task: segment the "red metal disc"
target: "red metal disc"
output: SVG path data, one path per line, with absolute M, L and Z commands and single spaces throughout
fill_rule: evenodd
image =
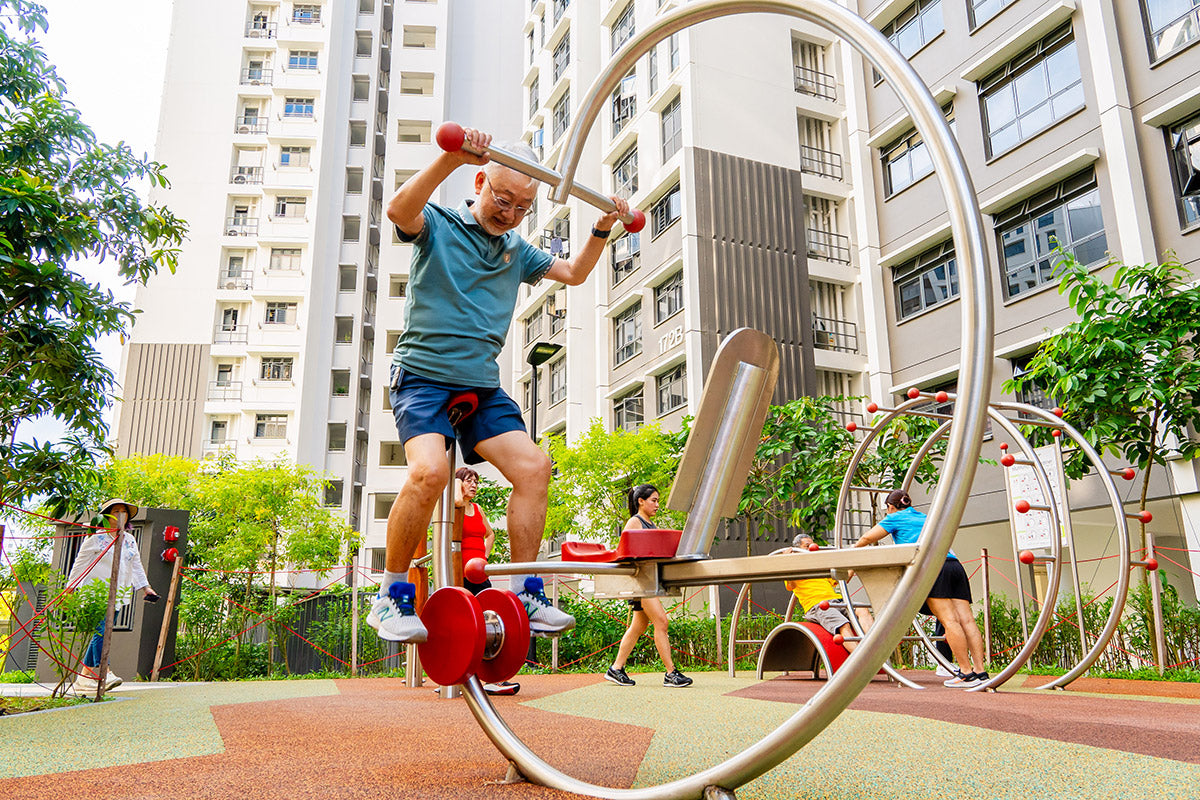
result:
M 421 662 L 426 672 L 435 683 L 444 686 L 459 685 L 476 672 L 482 659 L 485 642 L 485 629 L 482 611 L 475 597 L 468 591 L 460 587 L 443 587 L 432 594 L 427 601 L 420 616 L 428 632 L 428 640 L 417 646 Z
M 493 658 L 481 660 L 476 675 L 485 683 L 498 683 L 509 679 L 517 674 L 525 662 L 528 651 L 530 636 L 529 622 L 523 604 L 513 592 L 495 589 L 484 589 L 476 598 L 481 609 L 495 612 L 499 616 L 504 632 L 504 640 L 500 649 Z

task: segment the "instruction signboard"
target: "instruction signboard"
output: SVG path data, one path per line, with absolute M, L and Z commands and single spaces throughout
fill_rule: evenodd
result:
M 1052 518 L 1049 511 L 1031 510 L 1025 514 L 1010 512 L 1019 549 L 1039 549 L 1051 547 L 1053 541 Z M 1035 506 L 1047 506 L 1046 498 L 1041 488 L 1038 474 L 1033 466 L 1026 464 L 1016 464 L 1005 470 L 1010 509 L 1020 500 L 1024 500 Z M 1060 520 L 1066 515 L 1067 509 L 1064 494 L 1064 479 L 1059 448 L 1054 443 L 1034 449 L 1036 454 L 1043 467 L 1050 482 L 1049 490 L 1051 501 L 1057 509 Z M 1065 531 L 1059 530 L 1060 535 L 1065 536 Z

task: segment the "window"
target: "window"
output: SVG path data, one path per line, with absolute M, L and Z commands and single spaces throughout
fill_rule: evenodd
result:
M 319 23 L 321 19 L 321 9 L 320 5 L 310 4 L 293 4 L 292 22 L 299 24 L 310 24 Z
M 681 217 L 681 199 L 680 188 L 677 183 L 671 190 L 653 205 L 651 210 L 652 224 L 652 238 L 656 238 Z
M 359 241 L 360 236 L 361 220 L 359 216 L 343 216 L 343 241 L 352 242 Z
M 642 352 L 641 302 L 640 301 L 614 318 L 614 366 L 619 365 Z
M 995 217 L 995 225 L 1001 245 L 1002 276 L 1006 299 L 1050 282 L 1055 264 L 1054 249 L 1059 246 L 1072 253 L 1080 264 L 1091 264 L 1104 259 L 1107 247 L 1099 194 L 1094 172 L 1088 170 L 1019 204 Z
M 362 194 L 364 183 L 364 172 L 362 168 L 346 168 L 346 193 L 352 195 Z
M 1018 402 L 1034 406 L 1048 411 L 1053 409 L 1056 404 L 1046 391 L 1044 386 L 1035 381 L 1028 381 L 1023 389 L 1016 393 L 1015 398 Z M 1011 360 L 1013 379 L 1020 378 L 1026 375 L 1034 354 L 1030 353 Z
M 265 311 L 264 324 L 294 325 L 296 321 L 296 315 L 298 304 L 294 302 L 267 302 Z
M 880 30 L 905 58 L 910 58 L 925 45 L 944 30 L 941 6 L 941 0 L 917 0 L 902 11 L 887 25 Z
M 988 155 L 993 157 L 1006 152 L 1070 114 L 1084 107 L 1083 88 L 1076 48 L 1068 23 L 1019 55 L 1003 67 L 980 81 L 979 87 Z
M 434 74 L 426 72 L 401 72 L 400 93 L 405 95 L 428 96 L 433 95 L 434 83 Z
M 567 391 L 567 382 L 566 359 L 565 356 L 552 363 L 549 367 L 549 404 L 553 405 L 566 399 Z
M 536 76 L 532 81 L 529 88 L 528 109 L 528 115 L 530 119 L 535 117 L 540 106 L 540 93 L 539 80 Z
M 1178 50 L 1200 38 L 1200 0 L 1144 0 L 1143 4 L 1149 25 L 1152 59 L 1157 60 Z
M 535 312 L 523 320 L 525 343 L 528 344 L 535 342 L 541 337 L 543 328 L 542 323 L 543 314 L 541 306 Z
M 367 138 L 367 127 L 365 121 L 351 121 L 349 125 L 349 145 L 353 147 L 358 147 L 365 146 Z
M 317 70 L 317 52 L 305 50 L 290 50 L 288 58 L 288 70 Z
M 659 324 L 683 309 L 683 279 L 682 272 L 678 272 L 654 289 L 655 305 L 655 324 Z
M 406 466 L 407 462 L 403 445 L 399 442 L 382 442 L 380 446 L 380 466 L 387 467 Z
M 333 370 L 331 373 L 331 395 L 335 397 L 345 397 L 349 396 L 350 390 L 350 370 Z
M 933 172 L 932 160 L 922 136 L 914 130 L 891 145 L 881 150 L 881 156 L 886 198 L 891 196 Z M 952 106 L 943 110 L 952 132 L 956 132 Z
M 347 433 L 347 425 L 344 421 L 340 423 L 328 423 L 327 428 L 327 450 L 333 452 L 346 451 Z
M 255 439 L 285 439 L 287 434 L 287 414 L 257 414 L 255 418 Z
M 552 80 L 556 83 L 564 73 L 570 62 L 570 36 L 569 29 L 567 33 L 554 49 L 552 57 Z
M 897 318 L 903 320 L 936 305 L 949 301 L 959 295 L 959 286 L 955 253 L 952 241 L 948 241 L 893 269 L 892 276 L 895 292 Z
M 1168 137 L 1172 158 L 1172 166 L 1176 192 L 1179 204 L 1181 223 L 1185 226 L 1190 226 L 1200 222 L 1200 113 L 1169 129 Z
M 352 100 L 358 102 L 368 101 L 370 98 L 370 92 L 371 82 L 368 76 L 357 75 L 352 77 Z
M 314 115 L 314 99 L 310 97 L 306 98 L 302 97 L 292 97 L 290 98 L 285 98 L 284 113 L 284 117 L 299 118 L 312 118 Z
M 532 65 L 535 59 L 536 50 L 535 47 L 535 38 L 533 30 L 530 30 L 526 37 L 527 39 L 528 60 L 528 64 Z
M 424 120 L 398 120 L 398 141 L 402 143 L 427 143 L 431 141 L 431 122 Z
M 636 115 L 636 91 L 635 87 L 636 79 L 635 73 L 631 71 L 621 80 L 611 97 L 612 111 L 612 136 L 616 137 L 626 123 Z
M 406 25 L 403 28 L 402 39 L 402 46 L 408 48 L 415 48 L 428 49 L 436 46 L 436 28 L 432 26 L 414 26 Z
M 358 31 L 355 38 L 356 44 L 355 56 L 359 58 L 370 58 L 373 50 L 373 40 L 371 32 Z
M 280 167 L 308 167 L 310 163 L 311 148 L 298 146 L 282 146 L 280 152 Z
M 544 308 L 546 316 L 549 320 L 549 330 L 551 337 L 563 330 L 566 315 L 565 300 L 566 293 L 564 289 L 550 295 L 547 299 Z M 560 308 L 558 306 L 561 298 L 564 307 Z
M 553 20 L 556 24 L 565 12 L 570 3 L 570 0 L 553 0 Z M 545 26 L 543 18 L 543 30 Z
M 404 298 L 407 294 L 407 282 L 403 277 L 392 276 L 389 285 L 389 297 L 396 298 Z
M 369 15 L 374 13 L 375 3 L 374 5 L 374 0 L 359 0 L 359 14 Z
M 613 167 L 614 192 L 624 198 L 632 196 L 638 189 L 638 154 L 636 145 L 634 145 L 621 156 Z
M 531 407 L 532 401 L 532 381 L 522 381 L 522 410 L 527 410 Z
M 667 162 L 674 153 L 678 152 L 682 145 L 681 98 L 677 96 L 661 111 L 661 128 L 663 161 Z
M 652 95 L 657 91 L 658 87 L 659 72 L 658 67 L 658 47 L 656 46 L 649 51 L 647 68 L 649 93 Z
M 565 91 L 563 95 L 555 105 L 553 112 L 552 131 L 552 140 L 557 140 L 565 133 L 570 123 L 570 93 Z
M 668 59 L 669 63 L 668 70 L 672 72 L 679 67 L 681 62 L 679 37 L 678 32 L 670 36 L 668 40 Z
M 657 412 L 659 416 L 666 414 L 685 405 L 687 401 L 686 384 L 686 364 L 681 364 L 656 378 L 657 396 Z
M 352 343 L 354 330 L 354 321 L 353 317 L 345 316 L 339 316 L 335 318 L 335 344 Z
M 306 209 L 306 198 L 302 197 L 277 197 L 275 203 L 274 212 L 274 216 L 279 218 L 294 219 L 300 219 L 304 218 Z
M 374 504 L 373 519 L 381 521 L 388 518 L 392 506 L 395 502 L 397 494 L 376 494 L 374 500 Z
M 990 19 L 1006 7 L 1012 4 L 1016 0 L 969 0 L 969 8 L 971 28 L 974 29 Z
M 268 269 L 274 271 L 298 271 L 300 268 L 301 249 L 297 248 L 272 248 L 268 264 Z
M 357 285 L 357 267 L 352 264 L 339 265 L 339 279 L 338 292 L 355 292 Z
M 325 484 L 324 495 L 324 506 L 335 507 L 341 506 L 343 495 L 343 481 L 338 480 L 336 481 L 329 481 Z
M 640 387 L 635 390 L 615 400 L 613 408 L 615 428 L 629 432 L 635 432 L 644 424 L 644 404 L 643 389 Z
M 610 31 L 611 54 L 615 54 L 624 43 L 634 36 L 635 30 L 635 3 L 630 3 L 613 24 Z
M 617 285 L 625 278 L 632 274 L 638 268 L 640 260 L 640 233 L 627 233 L 613 242 L 610 246 L 613 270 L 613 286 Z
M 222 444 L 228 440 L 228 420 L 212 420 L 210 427 L 210 436 L 209 441 L 213 444 Z
M 216 375 L 216 384 L 219 386 L 231 386 L 232 380 L 234 365 L 228 363 L 218 364 Z

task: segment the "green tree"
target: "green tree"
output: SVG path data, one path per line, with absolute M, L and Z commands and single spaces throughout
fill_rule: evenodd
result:
M 1142 472 L 1139 508 L 1145 510 L 1152 468 L 1176 457 L 1189 461 L 1197 456 L 1197 443 L 1190 432 L 1200 425 L 1200 362 L 1196 354 L 1196 333 L 1200 323 L 1200 287 L 1172 253 L 1163 264 L 1126 265 L 1110 262 L 1116 269 L 1110 284 L 1060 249 L 1056 273 L 1060 280 L 1059 289 L 1079 318 L 1041 344 L 1023 375 L 1006 382 L 1003 390 L 1013 393 L 1039 387 L 1064 408 L 1064 420 L 1070 423 L 1102 454 L 1121 455 Z M 1066 461 L 1068 477 L 1081 477 L 1093 467 L 1078 451 Z M 1145 523 L 1140 526 L 1143 548 L 1145 544 Z
M 551 484 L 546 530 L 554 534 L 570 533 L 591 539 L 615 542 L 628 516 L 627 493 L 632 487 L 644 483 L 654 484 L 659 490 L 664 500 L 674 479 L 682 447 L 682 436 L 664 432 L 655 424 L 646 425 L 633 432 L 622 430 L 607 432 L 599 420 L 593 420 L 588 430 L 570 446 L 562 436 L 548 436 L 547 444 L 556 472 Z M 664 508 L 656 521 L 665 527 L 679 524 L 681 516 Z
M 0 484 L 0 502 L 20 504 L 35 496 L 47 495 L 60 512 L 73 487 L 93 480 L 95 463 L 109 452 L 103 412 L 113 395 L 114 375 L 102 361 L 94 343 L 103 334 L 123 334 L 133 319 L 133 308 L 75 270 L 77 258 L 112 259 L 122 280 L 143 284 L 163 266 L 173 272 L 186 226 L 166 209 L 141 200 L 134 185 L 143 181 L 153 187 L 167 186 L 162 165 L 134 155 L 126 145 L 102 145 L 66 97 L 65 87 L 35 38 L 48 29 L 45 8 L 29 0 L 0 0 L 0 331 Z M 21 425 L 45 415 L 63 422 L 67 432 L 60 442 L 22 441 Z

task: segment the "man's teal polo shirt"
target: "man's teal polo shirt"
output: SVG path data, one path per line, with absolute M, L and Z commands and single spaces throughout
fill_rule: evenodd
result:
M 534 284 L 541 279 L 554 261 L 554 257 L 536 248 L 511 230 L 498 237 L 487 234 L 474 217 L 466 200 L 456 210 L 430 203 L 423 208 L 424 228 L 416 237 L 409 237 L 397 228 L 399 239 L 414 245 L 404 317 L 404 326 L 393 355 L 393 363 L 420 376 L 440 382 L 463 386 L 488 388 L 500 386 L 497 359 L 510 328 L 520 283 Z

